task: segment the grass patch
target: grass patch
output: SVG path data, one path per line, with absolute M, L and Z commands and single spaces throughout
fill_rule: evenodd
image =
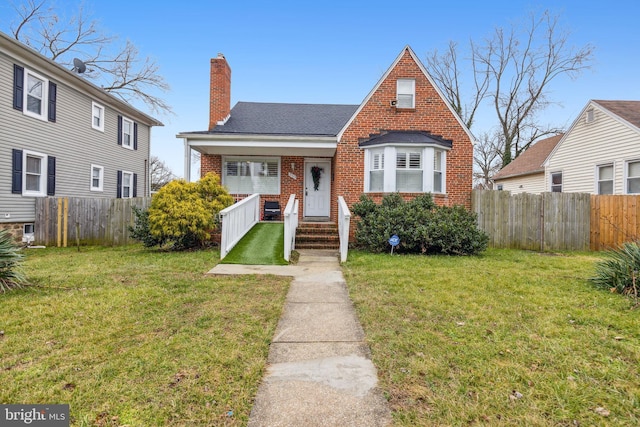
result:
M 638 327 L 639 310 L 630 310 L 631 302 L 626 298 L 596 289 L 586 281 L 593 275 L 597 254 L 561 254 L 556 256 L 523 251 L 489 250 L 484 256 L 470 257 L 373 255 L 352 251 L 344 268 L 350 292 L 366 334 L 383 388 L 392 407 L 395 424 L 400 426 L 433 425 L 516 425 L 539 426 L 610 425 L 617 426 L 640 425 L 640 331 Z
M 0 330 L 0 397 L 1 403 L 69 403 L 73 426 L 246 425 L 256 391 L 264 371 L 269 344 L 281 313 L 289 280 L 269 276 L 211 277 L 204 275 L 218 257 L 217 251 L 170 253 L 145 250 L 140 245 L 115 248 L 50 249 L 29 251 L 25 267 L 26 276 L 38 286 L 1 295 Z
M 284 258 L 284 223 L 267 223 L 265 222 L 256 224 L 225 257 L 221 262 L 225 264 L 268 265 L 287 265 L 288 263 Z

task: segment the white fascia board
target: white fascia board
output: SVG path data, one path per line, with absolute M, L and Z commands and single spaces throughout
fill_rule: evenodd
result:
M 367 149 L 372 149 L 390 146 L 394 147 L 413 148 L 424 148 L 428 147 L 432 148 L 436 148 L 439 150 L 449 151 L 453 148 L 449 147 L 445 147 L 436 143 L 398 143 L 390 142 L 389 143 L 361 146 L 358 148 L 366 150 Z
M 180 134 L 176 136 L 184 139 L 190 147 L 198 151 L 211 154 L 232 155 L 258 154 L 263 155 L 280 155 L 333 157 L 337 147 L 336 137 L 308 137 L 286 136 L 265 136 L 231 135 L 191 134 Z
M 545 173 L 551 159 L 553 157 L 560 147 L 569 136 L 580 120 L 582 120 L 583 116 L 589 107 L 596 106 L 600 110 L 604 109 L 602 107 L 594 103 L 593 100 L 589 100 L 585 106 L 574 120 L 568 129 L 564 134 L 560 140 L 549 154 L 545 160 L 543 161 L 541 166 L 545 169 Z

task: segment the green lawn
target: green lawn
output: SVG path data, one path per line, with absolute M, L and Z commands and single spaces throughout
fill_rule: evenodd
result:
M 0 295 L 0 399 L 1 403 L 69 403 L 73 426 L 143 426 L 246 425 L 253 400 L 264 371 L 269 344 L 281 313 L 289 281 L 269 276 L 209 277 L 204 275 L 219 259 L 218 251 L 170 253 L 145 250 L 140 245 L 116 248 L 36 249 L 28 251 L 26 274 L 37 286 Z
M 225 264 L 270 265 L 287 265 L 288 263 L 284 258 L 284 223 L 269 223 L 263 222 L 255 225 L 236 245 L 225 257 L 221 262 Z
M 350 292 L 366 334 L 383 388 L 392 408 L 396 425 L 408 426 L 425 425 L 455 426 L 468 425 L 585 426 L 621 426 L 640 425 L 640 310 L 630 310 L 632 303 L 624 297 L 594 289 L 587 281 L 598 258 L 592 254 L 541 254 L 522 251 L 490 250 L 481 257 L 409 256 L 372 255 L 352 250 L 344 269 Z

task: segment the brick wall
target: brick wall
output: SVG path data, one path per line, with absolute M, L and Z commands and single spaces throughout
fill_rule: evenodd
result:
M 332 218 L 337 218 L 337 208 L 334 201 L 341 194 L 349 206 L 357 202 L 364 189 L 364 151 L 358 147 L 358 142 L 382 131 L 401 130 L 427 131 L 453 141 L 453 148 L 447 153 L 446 176 L 447 195 L 434 195 L 434 200 L 441 205 L 462 205 L 470 209 L 472 184 L 473 145 L 469 137 L 454 115 L 424 74 L 409 52 L 405 50 L 403 56 L 361 110 L 344 133 L 338 147 L 334 163 L 336 174 L 335 184 L 332 189 Z M 398 109 L 389 105 L 396 97 L 396 82 L 398 78 L 415 78 L 415 109 Z M 371 194 L 376 201 L 382 198 L 382 194 Z M 405 194 L 403 198 L 408 199 L 416 195 Z
M 210 78 L 210 117 L 209 130 L 211 130 L 216 126 L 218 121 L 223 121 L 229 114 L 230 110 L 231 88 L 231 70 L 226 60 L 222 54 L 218 54 L 218 57 L 211 59 Z
M 435 194 L 434 199 L 438 205 L 462 205 L 470 209 L 472 182 L 473 147 L 469 137 L 444 100 L 440 97 L 407 49 L 401 58 L 344 133 L 338 145 L 336 154 L 332 161 L 331 219 L 335 221 L 337 217 L 337 196 L 342 195 L 349 206 L 357 202 L 364 189 L 364 152 L 358 145 L 359 141 L 382 131 L 405 130 L 427 131 L 444 139 L 453 141 L 453 146 L 446 156 L 446 184 L 447 194 Z M 284 210 L 289 195 L 295 193 L 300 201 L 300 214 L 303 218 L 304 157 L 281 156 L 281 194 L 277 196 L 263 196 L 262 200 L 278 200 Z M 216 85 L 230 86 L 230 70 L 224 57 L 212 59 L 211 120 L 222 120 L 228 104 L 225 98 L 220 101 L 213 89 Z M 414 78 L 416 83 L 415 109 L 397 109 L 389 104 L 396 96 L 396 82 L 398 78 Z M 201 176 L 211 171 L 221 175 L 222 171 L 221 155 L 201 155 Z M 384 194 L 370 194 L 378 202 Z M 416 194 L 402 194 L 405 199 L 413 198 Z M 230 91 L 225 89 L 221 93 L 226 97 Z M 213 108 L 222 101 L 223 108 Z M 289 172 L 296 175 L 297 179 L 290 178 Z M 291 163 L 295 163 L 295 169 L 291 171 Z M 238 198 L 244 195 L 234 195 Z

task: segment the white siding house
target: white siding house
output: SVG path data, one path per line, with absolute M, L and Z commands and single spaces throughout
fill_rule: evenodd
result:
M 0 229 L 12 229 L 19 238 L 24 230 L 32 231 L 35 214 L 35 198 L 52 196 L 103 197 L 107 198 L 149 196 L 149 163 L 152 126 L 160 126 L 160 122 L 116 98 L 74 72 L 63 67 L 4 34 L 0 32 Z
M 523 153 L 502 169 L 493 177 L 494 183 L 494 189 L 509 191 L 513 194 L 524 193 L 529 193 L 538 194 L 545 191 L 549 191 L 545 185 L 545 169 L 543 163 L 564 135 L 560 134 L 555 136 L 538 141 Z
M 552 191 L 552 177 L 556 182 L 561 181 L 561 192 L 581 192 L 595 194 L 640 194 L 640 101 L 613 101 L 591 100 L 585 107 L 544 163 L 545 173 L 545 191 Z

